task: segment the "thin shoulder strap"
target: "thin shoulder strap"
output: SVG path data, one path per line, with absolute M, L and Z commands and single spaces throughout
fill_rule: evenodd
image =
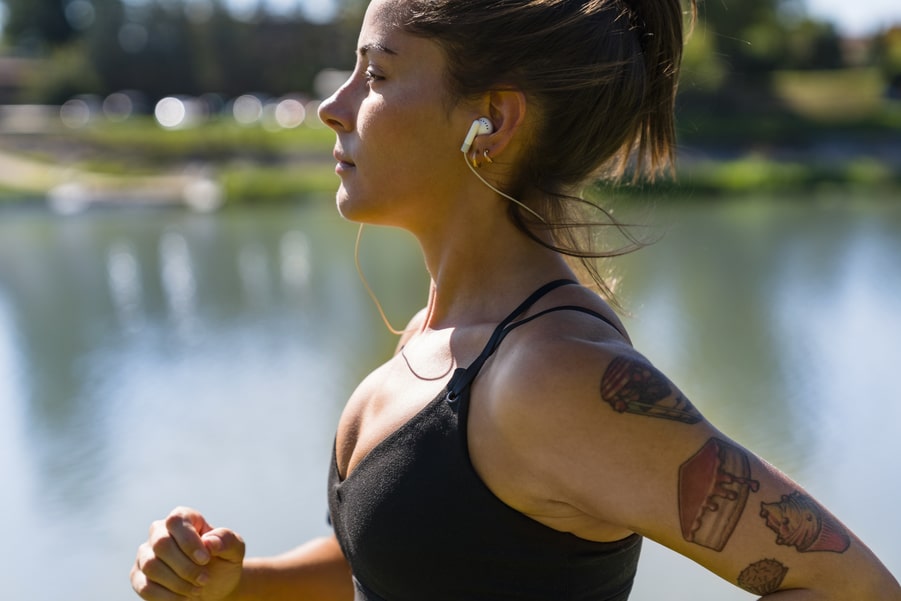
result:
M 539 288 L 528 297 L 502 321 L 498 325 L 495 329 L 489 341 L 486 345 L 486 349 L 492 346 L 495 339 L 500 336 L 504 329 L 517 318 L 524 313 L 530 308 L 539 300 L 547 294 L 556 289 L 568 285 L 576 285 L 577 281 L 566 279 L 560 279 L 548 283 Z
M 479 356 L 467 367 L 457 369 L 448 385 L 448 400 L 455 400 L 459 393 L 468 386 L 479 372 L 484 363 L 493 353 L 502 339 L 506 336 L 506 328 L 545 295 L 558 288 L 567 285 L 576 285 L 576 281 L 568 279 L 560 279 L 548 283 L 539 288 L 528 297 L 504 319 L 498 324 Z
M 503 331 L 496 343 L 495 349 L 506 336 L 510 332 L 515 329 L 549 313 L 561 311 L 574 311 L 583 313 L 597 318 L 609 325 L 624 337 L 626 337 L 625 333 L 612 321 L 603 315 L 593 310 L 577 305 L 562 305 L 549 308 L 514 323 L 508 325 Z

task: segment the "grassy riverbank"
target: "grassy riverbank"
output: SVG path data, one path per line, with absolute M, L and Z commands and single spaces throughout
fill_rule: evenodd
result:
M 0 140 L 0 153 L 26 162 L 30 169 L 27 183 L 19 166 L 0 169 L 0 199 L 39 198 L 68 178 L 84 175 L 102 177 L 125 190 L 136 177 L 145 184 L 160 176 L 173 177 L 187 172 L 200 173 L 220 187 L 225 203 L 252 203 L 333 192 L 337 183 L 330 154 L 335 139 L 330 129 L 309 127 L 272 131 L 259 126 L 245 127 L 222 119 L 194 127 L 174 130 L 161 129 L 149 116 L 119 123 L 101 121 L 76 131 L 54 126 L 38 133 L 5 133 Z M 702 197 L 756 193 L 808 193 L 819 189 L 859 191 L 862 187 L 884 194 L 901 194 L 901 108 L 893 107 L 852 119 L 810 119 L 787 113 L 742 119 L 726 119 L 702 114 L 682 115 L 677 180 L 626 188 L 623 192 L 664 193 Z

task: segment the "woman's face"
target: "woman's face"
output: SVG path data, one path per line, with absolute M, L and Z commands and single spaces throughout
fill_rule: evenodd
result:
M 346 83 L 320 106 L 320 118 L 337 133 L 335 157 L 338 162 L 336 169 L 341 181 L 337 196 L 338 208 L 344 217 L 352 220 L 411 227 L 416 220 L 440 219 L 442 207 L 451 207 L 453 198 L 459 193 L 462 170 L 466 167 L 459 148 L 475 113 L 449 108 L 444 78 L 445 60 L 441 48 L 431 41 L 404 33 L 397 24 L 396 10 L 403 0 L 375 0 L 369 6 L 360 32 L 355 69 Z

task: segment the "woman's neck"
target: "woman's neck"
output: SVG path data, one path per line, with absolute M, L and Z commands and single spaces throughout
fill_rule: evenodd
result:
M 484 322 L 495 322 L 502 318 L 529 293 L 550 280 L 564 278 L 577 279 L 562 255 L 543 247 L 520 232 L 508 222 L 502 226 L 490 228 L 476 226 L 457 236 L 445 236 L 442 242 L 429 245 L 427 240 L 420 239 L 427 267 L 431 276 L 431 288 L 423 329 L 465 325 Z

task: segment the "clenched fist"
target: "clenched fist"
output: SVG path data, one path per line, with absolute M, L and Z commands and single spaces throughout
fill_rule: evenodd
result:
M 245 551 L 245 544 L 241 537 L 232 531 L 224 528 L 212 528 L 200 513 L 193 509 L 180 507 L 173 510 L 165 519 L 154 522 L 151 526 L 148 540 L 139 547 L 136 560 L 131 572 L 131 584 L 140 597 L 148 601 L 171 601 L 187 599 L 196 599 L 202 601 L 224 601 L 234 592 L 241 578 Z

